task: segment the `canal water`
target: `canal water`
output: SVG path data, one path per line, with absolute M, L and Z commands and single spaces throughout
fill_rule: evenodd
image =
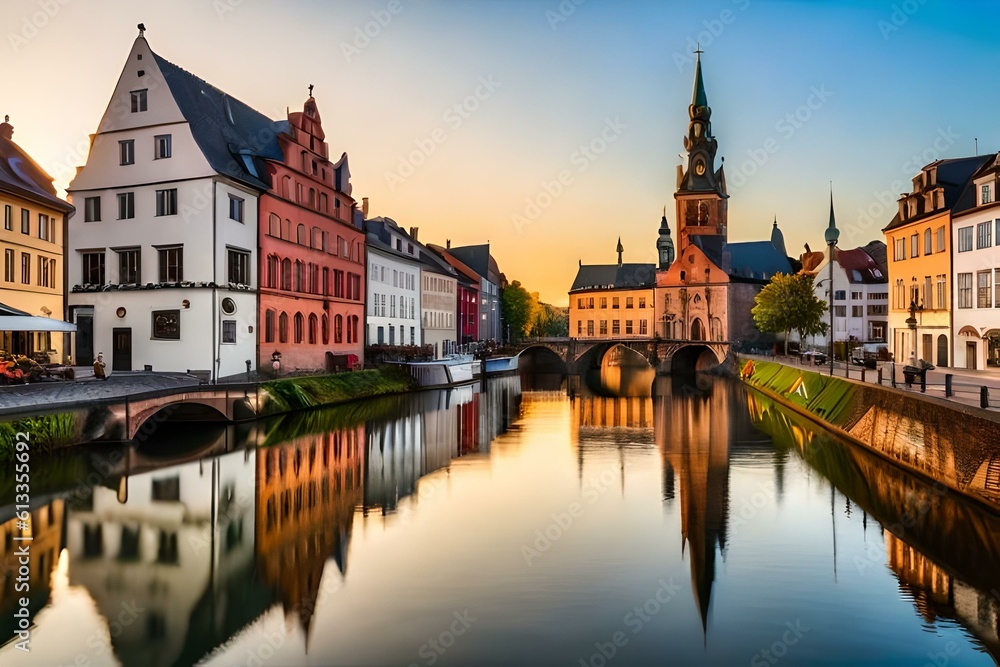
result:
M 34 464 L 30 654 L 13 645 L 15 596 L 11 574 L 7 576 L 0 606 L 0 665 L 590 665 L 987 665 L 1000 655 L 1000 524 L 997 517 L 850 445 L 843 444 L 730 379 L 702 377 L 682 382 L 613 367 L 592 378 L 504 378 L 489 383 L 306 413 L 236 429 L 161 430 L 135 448 L 89 448 Z M 0 541 L 5 568 L 12 568 L 14 521 L 7 506 Z

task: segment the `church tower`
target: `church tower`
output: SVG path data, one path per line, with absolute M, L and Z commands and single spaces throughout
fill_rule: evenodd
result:
M 675 250 L 666 216 L 666 210 L 664 206 L 664 214 L 662 218 L 659 230 L 659 235 L 656 244 L 659 260 L 658 271 L 667 271 L 675 259 Z
M 723 167 L 715 168 L 715 161 L 718 145 L 711 128 L 711 109 L 708 104 L 702 73 L 699 50 L 697 56 L 692 102 L 689 108 L 689 129 L 683 143 L 687 154 L 687 164 L 678 166 L 677 188 L 675 193 L 678 246 L 678 252 L 683 252 L 695 235 L 720 237 L 723 244 L 727 238 L 727 194 Z

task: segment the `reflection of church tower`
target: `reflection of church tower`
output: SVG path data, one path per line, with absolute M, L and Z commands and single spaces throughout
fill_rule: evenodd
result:
M 260 450 L 257 459 L 257 481 L 256 546 L 258 570 L 266 584 L 276 590 L 286 615 L 296 614 L 303 631 L 307 648 L 311 622 L 327 560 L 333 557 L 342 574 L 346 572 L 346 556 L 355 508 L 363 503 L 362 477 L 365 437 L 363 425 L 324 434 L 305 436 L 283 445 Z
M 708 104 L 702 74 L 699 50 L 696 65 L 692 102 L 689 108 L 689 129 L 683 143 L 688 155 L 686 168 L 682 165 L 678 166 L 677 183 L 675 195 L 678 252 L 682 252 L 689 244 L 693 235 L 710 236 L 720 236 L 724 242 L 727 237 L 727 195 L 724 168 L 715 169 L 715 161 L 718 145 L 711 128 L 711 109 Z
M 689 559 L 693 594 L 705 631 L 715 573 L 716 550 L 725 550 L 728 512 L 728 471 L 731 434 L 730 423 L 726 417 L 730 409 L 730 396 L 724 385 L 713 383 L 704 395 L 690 395 L 673 392 L 668 381 L 657 385 L 658 393 L 655 399 L 655 436 L 663 458 L 665 485 L 669 476 L 671 495 L 675 475 L 679 487 L 682 541 L 682 549 Z

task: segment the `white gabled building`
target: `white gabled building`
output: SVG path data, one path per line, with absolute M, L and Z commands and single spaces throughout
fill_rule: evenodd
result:
M 973 177 L 972 193 L 967 193 L 972 207 L 954 217 L 952 226 L 953 258 L 953 356 L 955 368 L 980 369 L 1000 366 L 1000 200 L 1000 153 L 994 158 L 989 160 Z
M 158 371 L 207 370 L 213 380 L 246 372 L 246 359 L 255 367 L 257 310 L 257 217 L 259 192 L 268 188 L 266 172 L 259 158 L 282 159 L 276 138 L 286 122 L 274 122 L 236 99 L 153 53 L 140 30 L 93 141 L 88 159 L 67 190 L 77 208 L 69 223 L 68 281 L 71 318 L 78 326 L 74 355 L 78 364 L 87 364 L 101 351 L 111 370 L 134 370 L 149 366 Z
M 377 345 L 423 345 L 420 315 L 421 311 L 421 274 L 420 247 L 392 218 L 378 217 L 364 221 L 368 266 L 367 285 L 366 346 Z

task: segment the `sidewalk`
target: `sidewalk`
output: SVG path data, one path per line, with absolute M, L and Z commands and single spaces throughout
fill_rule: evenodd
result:
M 74 367 L 76 380 L 40 382 L 29 384 L 0 386 L 0 413 L 22 411 L 27 408 L 49 409 L 53 407 L 70 407 L 81 402 L 112 399 L 138 393 L 199 384 L 198 378 L 180 373 L 167 373 L 136 371 L 110 373 L 106 382 L 94 378 L 92 367 Z
M 1000 411 L 1000 369 L 974 370 L 945 368 L 928 371 L 926 379 L 926 395 L 957 402 L 976 408 L 981 408 L 981 390 L 984 386 L 988 388 L 990 411 Z M 882 370 L 882 386 L 892 387 L 892 373 L 894 367 L 897 390 L 921 392 L 921 385 L 918 378 L 909 390 L 905 385 L 903 374 L 903 363 L 879 362 L 875 370 L 856 365 L 845 366 L 844 362 L 834 362 L 834 375 L 878 385 L 879 371 Z M 790 366 L 811 370 L 820 374 L 829 375 L 830 369 L 829 363 L 817 366 L 804 364 L 796 357 L 789 357 L 750 355 L 740 355 L 740 358 L 774 362 Z M 952 386 L 954 394 L 946 398 L 945 383 L 948 374 L 953 376 Z

